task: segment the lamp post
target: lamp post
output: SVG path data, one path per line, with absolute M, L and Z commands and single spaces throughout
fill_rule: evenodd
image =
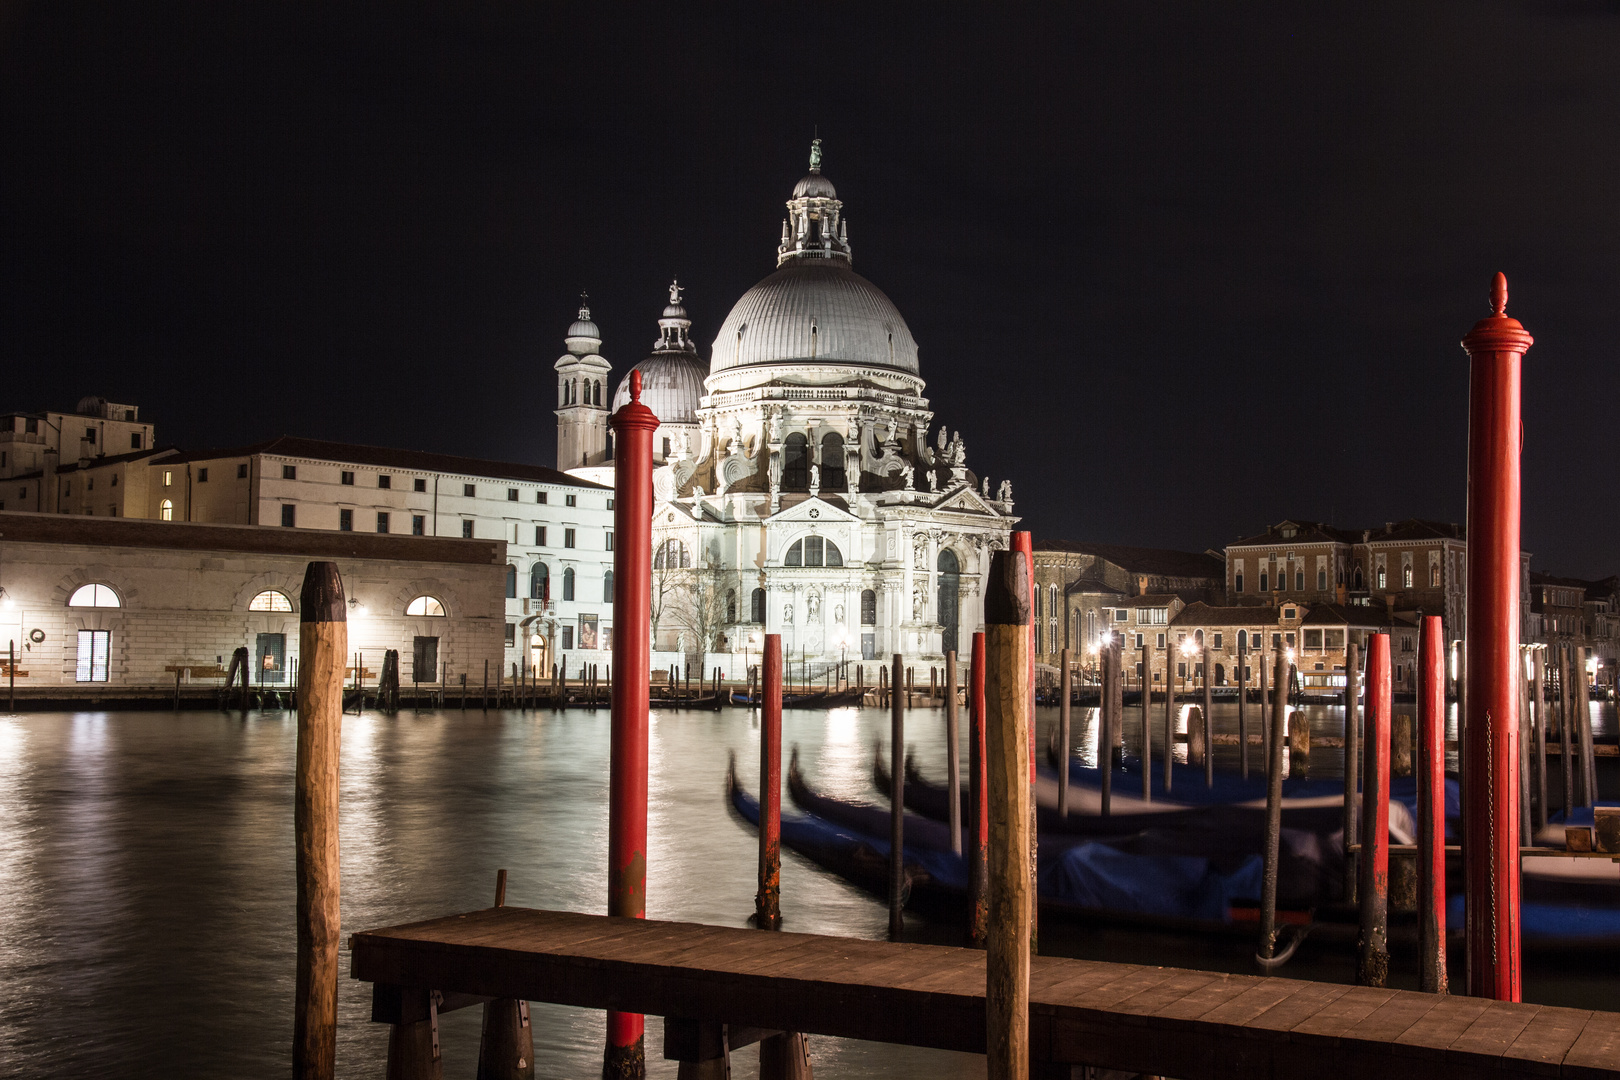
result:
M 1183 678 L 1183 691 L 1190 693 L 1193 681 L 1193 658 L 1197 651 L 1197 647 L 1192 637 L 1188 637 L 1182 641 L 1180 650 L 1184 658 L 1185 668 L 1185 674 Z

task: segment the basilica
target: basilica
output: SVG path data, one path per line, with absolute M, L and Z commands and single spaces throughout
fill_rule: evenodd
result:
M 901 314 L 883 292 L 853 270 L 848 225 L 832 182 L 821 173 L 819 139 L 812 149 L 810 171 L 792 190 L 776 251 L 776 270 L 736 301 L 703 360 L 678 286 L 672 284 L 651 355 L 635 366 L 643 375 L 643 400 L 661 420 L 654 438 L 654 649 L 689 654 L 757 653 L 762 633 L 780 633 L 789 662 L 811 665 L 900 654 L 921 661 L 968 649 L 970 634 L 982 626 L 982 585 L 992 551 L 1006 546 L 1015 521 L 1010 483 L 995 490 L 968 468 L 963 433 L 935 426 L 919 364 L 919 348 Z M 628 371 L 611 394 L 599 329 L 583 306 L 558 361 L 558 466 L 586 480 L 613 482 L 609 415 L 628 400 Z

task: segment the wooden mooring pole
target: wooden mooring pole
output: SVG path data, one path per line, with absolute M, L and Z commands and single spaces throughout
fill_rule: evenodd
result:
M 1545 697 L 1546 673 L 1546 648 L 1538 646 L 1534 651 L 1532 693 L 1536 732 L 1537 778 L 1536 829 L 1538 833 L 1547 827 L 1549 810 L 1547 758 L 1547 731 L 1548 721 Z
M 298 682 L 295 791 L 296 961 L 293 1067 L 295 1080 L 332 1080 L 335 1064 L 340 932 L 339 821 L 339 762 L 344 671 L 347 648 L 346 607 L 339 569 L 335 562 L 310 562 L 306 569 L 300 600 L 300 677 Z
M 1142 782 L 1142 800 L 1150 804 L 1152 795 L 1152 750 L 1151 721 L 1152 653 L 1145 634 L 1142 650 L 1143 667 L 1141 745 L 1140 751 Z M 1109 774 L 1115 767 L 1112 758 L 1112 746 L 1106 746 Z M 1116 714 L 1109 718 L 1112 725 L 1122 726 L 1122 715 Z M 1167 745 L 1165 750 L 1167 759 L 1172 748 Z M 1119 655 L 1112 651 L 1112 645 L 1110 640 L 1110 656 Z M 1110 813 L 1105 803 L 1104 814 Z
M 1237 658 L 1238 696 L 1238 728 L 1240 767 L 1240 777 L 1246 781 L 1249 773 L 1248 729 L 1246 705 L 1247 687 L 1247 632 L 1239 631 Z
M 1420 625 L 1419 668 L 1417 783 L 1417 817 L 1419 932 L 1422 991 L 1443 994 L 1448 992 L 1446 948 L 1445 739 L 1446 700 L 1445 646 L 1440 616 L 1424 616 Z
M 1388 831 L 1390 767 L 1391 701 L 1390 636 L 1384 632 L 1370 636 L 1367 666 L 1367 701 L 1362 778 L 1362 802 L 1358 892 L 1360 926 L 1358 945 L 1357 984 L 1380 988 L 1386 985 L 1389 960 L 1387 938 L 1389 871 Z
M 947 750 L 948 824 L 953 854 L 961 857 L 963 850 L 961 812 L 960 763 L 957 656 L 955 649 L 946 653 L 945 694 Z
M 1166 693 L 1163 717 L 1164 741 L 1164 764 L 1163 768 L 1165 793 L 1167 798 L 1172 790 L 1175 737 L 1174 710 L 1175 687 L 1174 682 L 1175 663 L 1174 656 L 1174 646 L 1168 633 L 1166 633 L 1165 660 L 1165 685 Z M 1144 746 L 1150 741 L 1151 736 L 1144 725 Z M 1144 789 L 1148 784 L 1148 770 L 1144 767 Z
M 754 923 L 758 928 L 774 930 L 781 927 L 780 902 L 782 663 L 781 634 L 766 634 L 764 645 L 764 701 L 761 713 L 758 878 Z
M 1202 651 L 1203 709 L 1201 726 L 1203 734 L 1206 788 L 1213 788 L 1214 776 L 1213 707 L 1211 650 L 1207 644 Z
M 891 778 L 890 843 L 888 895 L 888 932 L 891 939 L 899 939 L 903 930 L 903 904 L 905 897 L 903 830 L 905 772 L 904 765 L 904 715 L 908 706 L 899 693 L 891 696 Z M 909 700 L 909 669 L 903 669 L 903 657 L 899 652 L 892 656 L 891 685 L 897 688 L 905 685 L 904 697 Z
M 1264 840 L 1259 950 L 1258 955 L 1262 968 L 1269 968 L 1275 957 L 1276 939 L 1276 912 L 1278 889 L 1280 849 L 1283 743 L 1281 723 L 1273 723 L 1270 727 L 1270 736 L 1265 747 L 1267 786 L 1267 813 Z M 1277 700 L 1273 705 L 1274 710 L 1286 707 L 1285 659 L 1279 652 L 1276 661 L 1278 667 L 1277 676 L 1273 681 Z
M 968 875 L 969 897 L 969 943 L 976 948 L 985 948 L 988 914 L 988 877 L 989 812 L 985 729 L 986 723 L 985 685 L 986 641 L 984 632 L 974 632 L 969 679 L 970 812 L 972 833 L 969 849 Z
M 1347 850 L 1358 834 L 1358 817 L 1360 744 L 1360 649 L 1357 643 L 1347 641 L 1345 698 L 1344 707 L 1345 722 L 1344 737 L 1344 792 L 1343 833 Z M 1356 895 L 1356 856 L 1349 853 L 1346 861 L 1344 891 L 1346 902 L 1354 902 Z M 1347 628 L 1346 635 L 1353 632 Z
M 1061 673 L 1058 741 L 1059 747 L 1059 759 L 1057 763 L 1058 781 L 1058 811 L 1060 816 L 1067 817 L 1069 810 L 1069 765 L 1071 742 L 1071 677 L 1069 648 L 1062 648 L 1060 655 Z M 1111 691 L 1111 686 L 1104 686 L 1105 696 Z
M 641 372 L 630 372 L 630 399 L 609 421 L 615 436 L 615 498 L 614 607 L 616 623 L 612 649 L 613 663 L 622 674 L 614 689 L 611 711 L 609 810 L 608 915 L 645 918 L 648 778 L 652 473 L 652 437 L 660 421 L 641 401 Z M 603 1080 L 641 1080 L 645 1075 L 644 1016 L 610 1010 L 607 1017 Z
M 528 1000 L 520 998 L 499 998 L 485 1002 L 476 1080 L 533 1080 L 533 1037 Z M 497 874 L 495 908 L 504 907 L 507 871 L 501 868 Z
M 1029 1075 L 1028 1015 L 1032 909 L 1029 824 L 1030 816 L 1029 754 L 1030 562 L 1023 551 L 994 552 L 985 597 L 987 657 L 986 686 L 986 731 L 990 813 L 989 900 L 986 976 L 986 1026 L 987 1076 L 990 1080 L 1025 1080 Z
M 1470 356 L 1468 461 L 1466 634 L 1469 659 L 1463 729 L 1464 829 L 1469 995 L 1517 1002 L 1521 995 L 1519 921 L 1520 903 L 1516 664 L 1520 663 L 1518 646 L 1521 564 L 1521 364 L 1533 340 L 1518 321 L 1506 316 L 1507 280 L 1498 272 L 1491 289 L 1491 315 L 1476 324 L 1461 343 Z

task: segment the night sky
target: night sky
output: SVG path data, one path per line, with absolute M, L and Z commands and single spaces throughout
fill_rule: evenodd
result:
M 848 219 L 856 269 L 890 294 L 914 331 L 937 420 L 963 432 L 973 470 L 1012 482 L 1018 510 L 1037 535 L 1201 550 L 1294 516 L 1361 528 L 1413 516 L 1463 521 L 1467 365 L 1457 341 L 1483 315 L 1493 272 L 1508 273 L 1513 313 L 1538 340 L 1526 359 L 1525 542 L 1541 571 L 1593 577 L 1620 571 L 1614 411 L 1620 384 L 1620 5 L 1610 3 L 1068 4 L 1063 17 L 940 6 L 575 5 L 11 4 L 0 9 L 0 410 L 64 408 L 90 392 L 139 404 L 165 444 L 222 447 L 285 433 L 553 464 L 554 359 L 586 288 L 616 378 L 648 353 L 669 278 L 680 277 L 704 356 L 732 302 L 772 269 L 781 216 L 817 131 Z

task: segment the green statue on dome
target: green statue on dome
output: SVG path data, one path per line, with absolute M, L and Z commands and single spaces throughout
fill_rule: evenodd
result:
M 810 171 L 819 173 L 821 158 L 821 140 L 818 138 L 813 139 L 810 155 Z

